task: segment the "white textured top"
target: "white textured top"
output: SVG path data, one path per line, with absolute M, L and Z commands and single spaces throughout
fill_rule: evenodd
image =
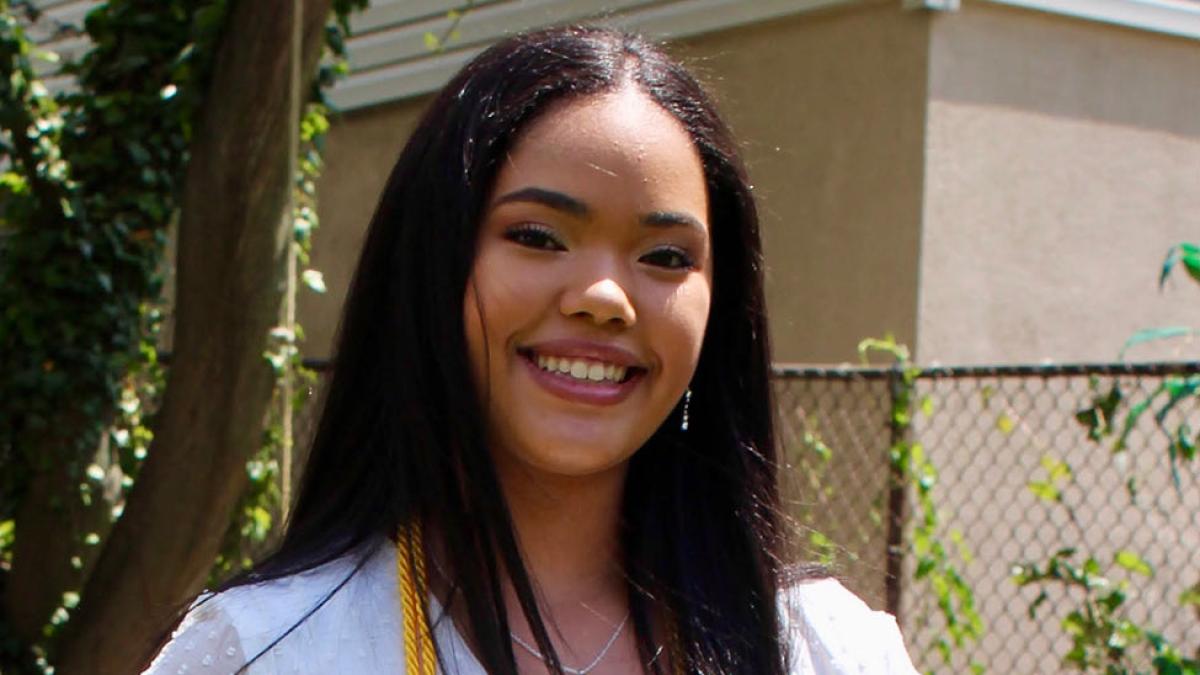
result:
M 400 608 L 395 571 L 395 548 L 385 545 L 322 606 L 288 633 L 289 629 L 351 574 L 353 567 L 347 558 L 295 576 L 249 586 L 237 587 L 196 603 L 146 673 L 150 675 L 230 675 L 261 653 L 243 672 L 250 675 L 337 674 L 351 675 L 404 674 L 404 660 Z M 826 579 L 795 584 L 781 597 L 782 622 L 791 644 L 790 675 L 916 675 L 895 621 L 889 614 L 874 611 L 835 580 Z M 441 620 L 441 607 L 431 598 L 430 616 L 435 617 L 434 636 L 451 675 L 487 675 L 449 620 Z

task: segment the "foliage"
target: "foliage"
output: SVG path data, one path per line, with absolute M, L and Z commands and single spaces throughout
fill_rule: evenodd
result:
M 445 17 L 449 24 L 439 34 L 432 31 L 426 31 L 423 36 L 424 44 L 427 50 L 431 52 L 442 52 L 452 43 L 461 39 L 460 25 L 467 12 L 474 8 L 476 0 L 465 0 L 462 10 L 454 9 L 448 10 Z
M 1132 621 L 1125 611 L 1125 602 L 1134 589 L 1129 578 L 1113 583 L 1095 555 L 1087 555 L 1081 564 L 1076 562 L 1076 548 L 1062 548 L 1043 563 L 1027 562 L 1013 566 L 1013 579 L 1020 587 L 1033 586 L 1042 589 L 1028 608 L 1030 619 L 1035 618 L 1038 608 L 1048 599 L 1047 586 L 1059 586 L 1081 598 L 1080 605 L 1061 620 L 1073 644 L 1063 660 L 1077 670 L 1122 675 L 1153 672 L 1162 675 L 1195 675 L 1200 673 L 1200 660 L 1186 657 L 1159 632 Z M 1181 491 L 1179 461 L 1195 461 L 1199 437 L 1184 420 L 1172 427 L 1167 421 L 1168 415 L 1186 400 L 1200 397 L 1200 376 L 1170 376 L 1145 398 L 1130 400 L 1117 379 L 1103 391 L 1094 377 L 1090 384 L 1094 393 L 1091 405 L 1075 414 L 1091 442 L 1108 445 L 1115 461 L 1128 462 L 1129 437 L 1148 411 L 1163 439 L 1175 489 Z M 1047 479 L 1029 482 L 1028 489 L 1040 499 L 1065 510 L 1081 539 L 1083 534 L 1074 506 L 1067 500 L 1063 488 L 1075 478 L 1070 466 L 1049 456 L 1042 460 Z M 1186 243 L 1171 248 L 1161 270 L 1160 287 L 1166 283 L 1176 265 L 1181 262 L 1192 279 L 1200 283 L 1200 247 Z M 1134 550 L 1120 550 L 1114 554 L 1109 570 L 1119 568 L 1132 577 L 1153 578 L 1153 568 Z M 1141 331 L 1127 341 L 1122 356 L 1128 347 L 1148 341 L 1196 334 L 1195 329 L 1174 327 Z M 1200 595 L 1194 587 L 1179 595 L 1180 605 L 1200 605 Z M 1130 477 L 1125 487 L 1131 500 L 1137 499 L 1137 479 Z
M 1038 609 L 1048 598 L 1046 585 L 1059 585 L 1082 595 L 1082 604 L 1063 617 L 1061 625 L 1072 639 L 1072 647 L 1063 660 L 1074 669 L 1117 675 L 1151 672 L 1167 675 L 1195 675 L 1200 672 L 1200 662 L 1186 657 L 1159 633 L 1137 624 L 1122 613 L 1131 585 L 1126 579 L 1113 583 L 1104 573 L 1095 557 L 1088 556 L 1082 564 L 1075 563 L 1076 549 L 1066 547 L 1056 552 L 1043 564 L 1031 563 L 1014 566 L 1014 580 L 1020 587 L 1037 585 L 1042 590 L 1028 608 L 1029 619 L 1035 619 Z M 1134 552 L 1123 549 L 1114 555 L 1112 564 L 1131 574 L 1149 578 L 1153 576 L 1152 568 Z
M 828 475 L 829 466 L 835 451 L 827 445 L 820 436 L 819 421 L 813 414 L 801 418 L 803 429 L 797 448 L 802 454 L 793 454 L 795 450 L 789 449 L 789 469 L 792 462 L 798 462 L 804 469 L 798 473 L 806 480 L 805 495 L 811 498 L 813 503 L 827 502 L 836 490 Z M 847 546 L 845 541 L 836 541 L 812 525 L 812 513 L 804 513 L 791 524 L 802 537 L 799 554 L 802 558 L 827 568 L 836 567 L 841 559 L 858 560 L 858 554 Z M 878 513 L 873 511 L 872 516 L 878 518 Z
M 206 57 L 220 25 L 223 5 L 185 0 L 165 1 L 150 11 L 122 1 L 103 5 L 89 15 L 85 28 L 94 48 L 79 61 L 62 67 L 78 79 L 79 89 L 52 98 L 34 76 L 32 57 L 37 53 L 25 36 L 15 9 L 36 17 L 31 5 L 0 0 L 0 152 L 10 163 L 0 182 L 0 305 L 5 308 L 0 330 L 0 352 L 6 377 L 0 380 L 0 397 L 6 408 L 0 427 L 4 455 L 2 516 L 11 517 L 30 472 L 62 461 L 83 471 L 115 409 L 134 365 L 151 362 L 159 316 L 155 306 L 163 284 L 162 255 L 187 152 L 187 144 L 209 66 Z M 85 417 L 70 429 L 75 437 L 42 444 L 30 441 L 54 433 L 52 426 L 66 409 Z M 122 38 L 140 30 L 147 38 L 134 43 Z
M 224 14 L 224 2 L 170 0 L 154 4 L 113 1 L 89 13 L 84 29 L 93 47 L 78 61 L 62 64 L 62 71 L 73 76 L 78 87 L 52 97 L 34 75 L 33 59 L 57 60 L 33 48 L 22 26 L 39 18 L 31 3 L 0 0 L 0 155 L 8 162 L 0 180 L 0 358 L 0 381 L 0 519 L 12 533 L 12 520 L 35 474 L 62 470 L 79 489 L 58 499 L 78 499 L 86 509 L 103 495 L 110 521 L 117 518 L 150 438 L 145 404 L 156 398 L 162 382 L 155 351 L 161 319 L 158 304 L 163 285 L 162 258 L 187 156 L 187 148 Z M 104 530 L 70 532 L 76 543 L 70 566 L 80 571 L 98 548 Z M 58 632 L 78 598 L 78 588 L 63 588 L 63 601 L 43 631 L 49 640 Z M 9 570 L 13 536 L 0 554 Z M 8 637 L 6 651 L 17 649 Z
M 36 49 L 25 29 L 43 18 L 29 0 L 0 0 L 0 309 L 0 406 L 0 592 L 13 562 L 14 519 L 35 475 L 61 468 L 73 486 L 58 502 L 77 500 L 84 507 L 105 505 L 108 525 L 119 516 L 150 442 L 152 415 L 164 385 L 159 353 L 168 230 L 176 219 L 190 142 L 205 100 L 214 53 L 224 27 L 229 0 L 111 0 L 93 8 L 82 27 L 91 47 L 77 60 L 59 65 L 76 85 L 53 96 L 36 76 L 35 60 L 58 62 L 57 56 Z M 349 13 L 365 5 L 365 0 L 337 0 L 325 36 L 328 50 L 302 118 L 293 220 L 297 255 L 305 266 L 316 219 L 315 185 L 328 112 L 321 90 L 346 69 L 343 58 Z M 244 562 L 245 540 L 252 546 L 269 538 L 280 490 L 274 468 L 282 441 L 279 420 L 300 405 L 298 398 L 281 402 L 264 436 L 264 447 L 247 465 L 252 479 L 214 572 L 215 577 Z M 274 347 L 265 355 L 280 380 L 299 371 L 298 325 L 273 330 Z M 32 652 L 46 668 L 45 646 L 20 644 L 0 620 L 0 663 L 22 661 Z M 75 533 L 77 553 L 69 562 L 78 571 L 104 544 L 105 527 Z M 48 644 L 69 618 L 81 589 L 68 587 L 44 632 Z M 296 270 L 305 286 L 323 291 L 319 271 Z M 80 33 L 77 27 L 62 26 L 58 34 Z
M 983 623 L 975 607 L 974 591 L 964 579 L 958 561 L 969 564 L 972 555 L 963 542 L 961 533 L 951 530 L 948 534 L 949 543 L 943 539 L 943 524 L 932 494 L 939 478 L 936 467 L 928 457 L 921 443 L 912 440 L 911 431 L 915 410 L 927 415 L 933 413 L 929 400 L 916 401 L 916 384 L 922 370 L 912 364 L 907 347 L 896 343 L 892 336 L 882 339 L 866 339 L 859 344 L 858 351 L 864 362 L 871 353 L 878 352 L 893 358 L 891 426 L 893 443 L 889 450 L 889 460 L 893 470 L 913 492 L 916 498 L 911 531 L 907 544 L 915 563 L 914 580 L 924 584 L 932 591 L 945 624 L 945 635 L 938 637 L 933 645 L 947 664 L 951 662 L 953 650 L 961 647 L 969 640 L 978 640 L 983 634 Z M 971 663 L 972 673 L 984 672 L 981 664 Z

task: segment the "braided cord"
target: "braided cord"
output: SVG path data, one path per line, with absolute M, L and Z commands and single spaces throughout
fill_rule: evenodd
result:
M 405 655 L 405 671 L 407 675 L 435 675 L 436 659 L 431 632 L 425 617 L 423 597 L 427 587 L 420 523 L 413 523 L 404 529 L 397 547 L 397 574 L 403 622 L 403 636 Z
M 414 522 L 402 531 L 397 547 L 397 573 L 403 623 L 403 636 L 405 655 L 405 674 L 410 675 L 436 675 L 436 656 L 431 632 L 424 613 L 423 595 L 427 590 L 427 580 L 420 523 Z M 687 671 L 684 652 L 674 617 L 669 617 L 666 622 L 668 649 L 674 673 L 678 675 L 686 675 Z

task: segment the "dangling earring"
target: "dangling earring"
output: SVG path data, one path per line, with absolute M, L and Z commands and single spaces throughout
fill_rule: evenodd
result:
M 689 407 L 692 394 L 690 387 L 685 391 L 685 394 L 683 400 L 682 415 L 681 419 L 680 430 L 684 432 L 688 431 L 689 425 Z

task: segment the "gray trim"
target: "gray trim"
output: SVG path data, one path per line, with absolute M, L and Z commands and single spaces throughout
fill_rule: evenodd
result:
M 521 30 L 571 21 L 602 23 L 640 32 L 657 39 L 681 38 L 832 6 L 858 4 L 859 0 L 510 0 L 489 4 L 466 13 L 458 27 L 458 39 L 449 41 L 447 52 L 432 53 L 425 45 L 425 32 L 441 35 L 449 24 L 445 16 L 401 26 L 394 30 L 381 30 L 351 40 L 351 75 L 334 86 L 329 98 L 338 109 L 350 110 L 425 94 L 439 89 L 462 65 L 492 42 Z
M 413 97 L 437 90 L 467 61 L 496 40 L 524 29 L 566 22 L 600 22 L 640 32 L 657 39 L 683 38 L 830 7 L 857 5 L 867 0 L 473 0 L 373 0 L 369 8 L 351 18 L 352 37 L 348 43 L 351 74 L 335 85 L 329 96 L 336 108 L 351 110 Z M 969 0 L 1022 8 L 1200 40 L 1200 3 L 1193 0 Z M 86 14 L 100 0 L 33 0 L 47 18 L 30 28 L 30 35 L 66 60 L 86 50 L 87 39 L 67 36 L 52 40 L 53 27 L 63 23 L 80 26 Z M 431 51 L 426 43 L 426 34 L 442 36 L 452 24 L 446 13 L 466 10 L 453 38 L 448 40 L 445 51 Z M 955 10 L 961 0 L 892 0 L 909 9 Z M 52 77 L 58 66 L 40 61 L 35 68 L 53 91 L 69 85 L 65 78 Z
M 464 63 L 492 42 L 520 30 L 569 21 L 597 21 L 640 32 L 659 39 L 687 37 L 830 7 L 860 4 L 860 0 L 494 0 L 468 12 L 459 25 L 459 38 L 449 42 L 448 51 L 432 54 L 425 44 L 425 32 L 441 35 L 449 24 L 444 14 L 429 16 L 431 6 L 462 9 L 465 0 L 414 0 L 424 19 L 412 20 L 418 9 L 407 15 L 398 5 L 410 0 L 379 0 L 380 13 L 358 25 L 373 32 L 351 39 L 351 75 L 334 87 L 329 97 L 336 107 L 346 111 L 434 92 Z M 1017 7 L 1200 40 L 1200 3 L 1190 0 L 972 0 Z M 959 10 L 960 0 L 897 0 L 904 8 L 949 11 Z
M 1117 25 L 1200 40 L 1200 3 L 1190 0 L 986 0 L 989 2 Z

